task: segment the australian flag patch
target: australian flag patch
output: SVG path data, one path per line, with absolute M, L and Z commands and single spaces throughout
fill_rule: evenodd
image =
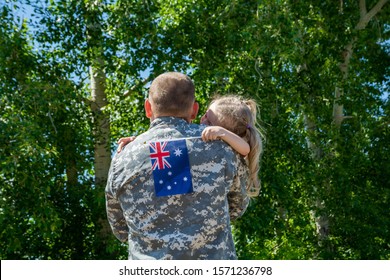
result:
M 149 144 L 150 152 L 150 156 L 154 181 L 155 193 L 157 197 L 181 194 L 193 193 L 192 178 L 187 147 L 185 139 L 180 139 L 178 140 L 171 140 L 151 142 Z

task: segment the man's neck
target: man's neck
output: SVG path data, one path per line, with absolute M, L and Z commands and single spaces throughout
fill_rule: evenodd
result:
M 155 119 L 162 118 L 175 118 L 182 119 L 189 123 L 191 123 L 191 118 L 189 117 L 176 116 L 168 115 L 160 115 L 156 116 L 153 116 L 150 120 L 152 123 Z

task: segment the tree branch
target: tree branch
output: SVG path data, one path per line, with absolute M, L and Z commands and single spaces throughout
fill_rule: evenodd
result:
M 360 12 L 361 16 L 359 22 L 355 28 L 358 30 L 361 30 L 365 28 L 368 23 L 383 7 L 388 1 L 389 0 L 379 0 L 375 6 L 367 13 L 365 5 L 365 0 L 360 0 L 359 7 L 360 5 Z
M 367 14 L 366 1 L 367 0 L 360 0 L 359 2 L 360 18 L 362 18 Z
M 129 89 L 125 91 L 123 95 L 124 97 L 128 97 L 131 93 L 135 91 L 137 87 L 139 87 L 141 85 L 143 86 L 147 84 L 151 79 L 151 75 L 150 75 L 146 78 L 142 81 L 143 82 L 137 83 L 134 85 Z
M 362 30 L 366 27 L 369 22 L 383 7 L 389 0 L 379 0 L 375 6 L 367 13 L 366 0 L 359 0 L 360 18 L 358 23 L 355 28 L 357 30 Z M 344 116 L 343 113 L 344 108 L 343 104 L 339 104 L 338 102 L 343 94 L 343 89 L 336 86 L 335 93 L 335 97 L 333 111 L 333 120 L 336 126 L 340 127 L 342 123 L 346 118 L 351 118 L 348 116 Z M 356 40 L 356 36 L 348 45 L 346 45 L 342 54 L 343 62 L 339 64 L 339 68 L 343 77 L 343 80 L 347 79 L 348 75 L 348 68 L 352 54 L 353 50 L 353 46 Z
M 58 134 L 57 130 L 51 115 L 50 108 L 49 106 L 49 109 L 48 114 L 47 114 L 53 127 L 56 134 Z

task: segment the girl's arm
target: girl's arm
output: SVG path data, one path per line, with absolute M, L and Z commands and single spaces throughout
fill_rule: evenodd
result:
M 248 143 L 243 139 L 234 133 L 226 129 L 219 126 L 208 126 L 203 130 L 202 135 L 202 140 L 205 141 L 215 140 L 220 139 L 226 142 L 235 150 L 242 155 L 245 156 L 250 152 L 250 147 Z

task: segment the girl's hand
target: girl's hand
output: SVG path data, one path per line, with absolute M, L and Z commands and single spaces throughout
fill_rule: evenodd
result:
M 119 145 L 117 149 L 117 153 L 120 153 L 127 144 L 135 140 L 136 136 L 129 136 L 131 137 L 126 137 L 120 138 L 117 142 Z
M 221 127 L 217 126 L 207 126 L 202 132 L 202 140 L 204 141 L 208 141 L 220 139 L 224 141 L 228 144 L 236 151 L 240 154 L 244 156 L 248 155 L 250 151 L 250 147 L 248 142 L 242 138 L 230 131 Z
M 217 126 L 207 126 L 202 132 L 202 140 L 205 141 L 210 141 L 220 139 L 222 139 L 222 137 L 226 136 L 226 131 L 224 128 Z

